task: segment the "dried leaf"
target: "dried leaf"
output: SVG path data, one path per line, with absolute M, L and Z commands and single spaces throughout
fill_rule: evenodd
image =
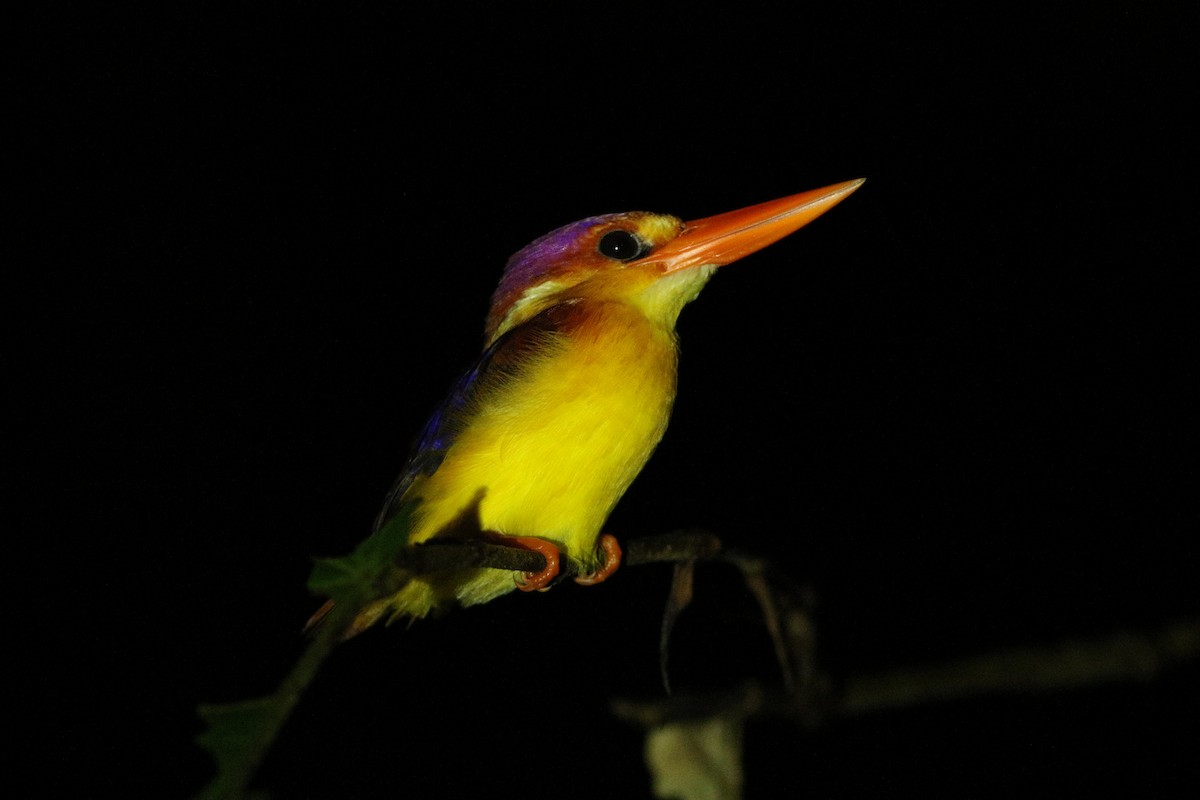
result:
M 738 800 L 741 796 L 743 780 L 742 752 L 743 716 L 739 713 L 729 713 L 701 720 L 670 723 L 651 729 L 647 735 L 645 754 L 647 765 L 652 773 L 654 796 L 658 798 L 676 798 L 680 800 Z

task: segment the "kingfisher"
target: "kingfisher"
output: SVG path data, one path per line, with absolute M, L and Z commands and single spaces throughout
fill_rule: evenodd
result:
M 857 179 L 689 222 L 670 215 L 646 212 L 615 213 L 581 219 L 538 238 L 509 259 L 487 314 L 482 353 L 426 424 L 404 470 L 391 489 L 373 527 L 376 534 L 404 509 L 410 516 L 407 545 L 472 536 L 542 553 L 547 566 L 536 573 L 480 568 L 413 576 L 398 592 L 372 601 L 358 613 L 346 634 L 352 636 L 382 619 L 420 618 L 441 607 L 481 604 L 514 590 L 545 590 L 555 581 L 566 558 L 577 583 L 591 586 L 614 574 L 622 557 L 617 539 L 601 529 L 620 498 L 648 460 L 665 432 L 676 394 L 679 348 L 675 325 L 682 308 L 696 297 L 715 271 L 785 237 L 842 201 L 864 182 Z M 315 625 L 330 603 L 309 622 Z

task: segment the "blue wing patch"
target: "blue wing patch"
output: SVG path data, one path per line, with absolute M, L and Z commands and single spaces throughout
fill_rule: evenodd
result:
M 519 374 L 561 325 L 564 308 L 556 307 L 543 312 L 533 319 L 498 338 L 457 381 L 447 397 L 426 422 L 404 470 L 394 483 L 375 522 L 374 531 L 381 529 L 403 506 L 406 494 L 418 477 L 433 475 L 439 467 L 458 436 L 468 425 L 488 396 L 519 379 Z

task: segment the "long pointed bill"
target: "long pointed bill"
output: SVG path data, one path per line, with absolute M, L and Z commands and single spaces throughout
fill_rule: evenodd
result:
M 865 179 L 857 179 L 685 223 L 683 233 L 643 259 L 645 263 L 660 263 L 665 273 L 707 264 L 721 266 L 734 262 L 775 242 L 794 232 L 830 209 L 862 185 Z

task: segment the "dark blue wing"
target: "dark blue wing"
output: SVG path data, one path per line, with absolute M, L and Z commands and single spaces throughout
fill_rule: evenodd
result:
M 375 522 L 374 530 L 378 531 L 392 518 L 404 503 L 406 494 L 417 477 L 431 475 L 438 469 L 457 437 L 470 423 L 477 411 L 493 393 L 511 385 L 541 347 L 545 347 L 560 323 L 561 315 L 551 309 L 525 324 L 509 331 L 496 340 L 458 380 L 445 400 L 426 422 L 404 470 L 394 483 Z

